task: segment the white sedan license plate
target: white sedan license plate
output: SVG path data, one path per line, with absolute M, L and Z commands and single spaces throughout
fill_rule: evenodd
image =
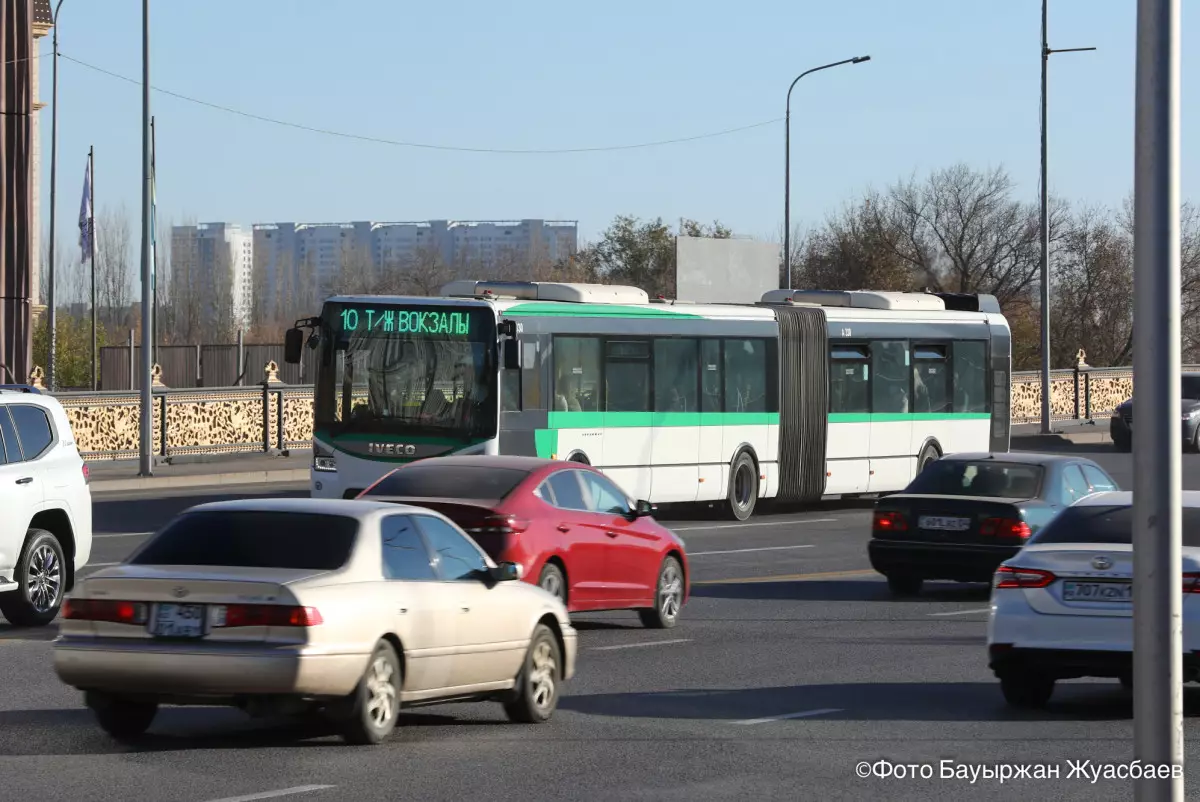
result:
M 203 637 L 204 632 L 205 610 L 204 605 L 188 604 L 158 603 L 153 630 L 153 635 L 160 637 L 189 638 Z
M 964 531 L 970 528 L 971 519 L 967 518 L 955 517 L 921 516 L 918 521 L 919 528 L 929 530 Z
M 1084 601 L 1126 603 L 1132 601 L 1132 584 L 1125 582 L 1094 582 L 1064 581 L 1063 586 L 1063 601 Z

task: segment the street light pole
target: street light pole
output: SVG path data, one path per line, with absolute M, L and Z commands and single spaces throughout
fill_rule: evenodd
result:
M 59 13 L 63 0 L 58 0 L 51 22 L 53 27 L 52 42 L 53 53 L 52 60 L 52 125 L 49 232 L 47 283 L 47 326 L 48 344 L 46 374 L 46 382 L 51 391 L 55 390 L 57 385 L 56 364 L 56 268 L 56 244 L 55 240 L 56 204 L 57 128 L 57 77 Z
M 1048 0 L 1042 0 L 1041 19 L 1042 42 L 1041 77 L 1041 119 L 1040 228 L 1041 318 L 1041 349 L 1042 353 L 1041 368 L 1041 434 L 1051 434 L 1051 427 L 1050 285 L 1049 268 L 1048 172 L 1047 163 L 1048 142 L 1047 125 L 1047 77 L 1049 55 L 1056 53 L 1093 51 L 1096 47 L 1060 49 L 1050 49 L 1048 42 Z
M 149 0 L 143 0 L 143 153 L 142 182 L 141 319 L 142 326 L 141 333 L 142 357 L 140 397 L 140 476 L 152 476 L 152 417 L 153 413 L 152 376 L 152 293 L 151 196 L 151 140 L 152 136 L 150 110 L 150 57 Z
M 1184 799 L 1183 767 L 1181 494 L 1180 417 L 1177 413 L 1180 393 L 1180 0 L 1139 0 L 1137 22 L 1134 236 L 1135 352 L 1135 421 L 1133 507 L 1133 609 L 1134 759 L 1157 769 L 1135 779 L 1135 799 L 1180 802 Z M 1169 764 L 1170 776 L 1159 773 Z
M 787 289 L 792 290 L 792 276 L 790 246 L 790 97 L 793 89 L 800 79 L 812 73 L 847 64 L 856 64 L 868 61 L 872 58 L 868 55 L 844 60 L 828 64 L 807 70 L 795 78 L 789 87 L 787 94 L 785 118 L 785 198 L 784 241 L 783 255 L 787 277 Z

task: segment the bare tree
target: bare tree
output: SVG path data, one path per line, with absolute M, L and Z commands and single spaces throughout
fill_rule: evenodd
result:
M 803 247 L 794 273 L 795 286 L 825 289 L 858 290 L 862 289 L 909 291 L 919 288 L 919 275 L 910 261 L 902 256 L 898 244 L 907 236 L 900 225 L 901 216 L 894 214 L 887 201 L 876 193 L 868 193 L 858 202 L 847 205 L 840 214 L 830 217 L 822 228 L 812 232 L 802 239 Z
M 129 327 L 132 322 L 132 301 L 131 236 L 129 213 L 123 204 L 115 208 L 104 207 L 97 212 L 95 223 L 96 281 L 98 317 L 109 331 L 116 331 Z
M 170 344 L 171 332 L 173 328 L 173 314 L 170 306 L 171 264 L 171 240 L 172 224 L 166 220 L 159 220 L 156 233 L 155 255 L 155 280 L 154 293 L 157 306 L 155 323 L 156 331 L 156 341 L 158 345 Z
M 1105 366 L 1124 364 L 1127 343 L 1131 343 L 1133 322 L 1133 239 L 1110 210 L 1093 207 L 1083 209 L 1070 220 L 1060 241 L 1054 251 L 1052 278 L 1054 282 L 1051 321 L 1052 366 L 1059 367 L 1073 366 L 1078 348 L 1084 348 L 1090 365 Z
M 412 254 L 401 274 L 403 278 L 399 284 L 402 292 L 420 295 L 435 295 L 441 287 L 455 276 L 455 271 L 447 264 L 440 251 L 433 244 L 421 247 Z
M 369 250 L 353 243 L 343 244 L 339 254 L 339 271 L 329 288 L 329 294 L 369 294 L 376 283 L 376 278 L 373 258 Z
M 234 283 L 238 278 L 238 263 L 240 258 L 231 243 L 221 239 L 212 242 L 214 249 L 210 263 L 212 272 L 207 270 L 209 281 L 202 308 L 199 342 L 221 343 L 233 340 L 243 321 L 239 320 L 234 302 Z
M 1013 182 L 1002 167 L 982 172 L 961 164 L 935 172 L 921 185 L 910 179 L 891 188 L 887 199 L 894 229 L 899 233 L 895 246 L 898 254 L 910 263 L 925 285 L 945 291 L 993 294 L 1004 304 L 1020 295 L 1038 275 L 1040 265 L 1039 222 L 1036 206 L 1012 199 Z M 1051 231 L 1060 229 L 1067 210 L 1060 203 L 1052 208 Z

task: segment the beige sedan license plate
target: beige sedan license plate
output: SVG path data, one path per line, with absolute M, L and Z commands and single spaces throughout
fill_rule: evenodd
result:
M 203 605 L 189 604 L 161 603 L 156 606 L 156 613 L 151 634 L 159 637 L 182 638 L 198 638 L 204 636 L 205 609 Z

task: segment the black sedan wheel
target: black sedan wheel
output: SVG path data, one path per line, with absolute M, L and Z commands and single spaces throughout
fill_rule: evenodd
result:
M 920 594 L 923 584 L 923 578 L 907 574 L 888 574 L 887 579 L 889 589 L 894 595 L 904 597 L 913 597 Z
M 1017 672 L 1000 677 L 1001 691 L 1007 703 L 1013 707 L 1023 709 L 1039 709 L 1045 707 L 1053 693 L 1056 680 L 1035 674 L 1023 672 Z

